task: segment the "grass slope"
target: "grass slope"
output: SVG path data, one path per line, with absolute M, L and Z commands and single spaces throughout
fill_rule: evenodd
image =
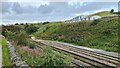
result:
M 36 37 L 42 39 L 52 40 L 56 40 L 64 42 L 66 42 L 74 44 L 81 46 L 87 46 L 85 47 L 95 48 L 102 49 L 107 51 L 118 52 L 118 34 L 117 36 L 118 32 L 118 18 L 116 17 L 114 18 L 108 18 L 100 19 L 93 21 L 84 21 L 77 23 L 71 23 L 67 24 L 61 23 L 50 23 L 45 25 L 40 28 L 39 29 L 36 33 L 32 34 Z
M 96 16 L 94 15 L 103 16 L 112 15 L 114 14 L 109 12 L 111 11 L 101 11 L 103 12 L 99 12 L 89 15 L 92 16 Z
M 9 54 L 7 46 L 7 42 L 5 38 L 1 37 L 3 39 L 0 39 L 1 43 L 0 41 L 0 44 L 2 44 L 2 66 L 8 66 L 12 66 L 11 59 L 10 61 Z M 3 68 L 4 68 L 5 67 L 3 67 Z
M 25 60 L 28 65 L 29 63 L 29 65 L 34 67 L 34 66 L 38 67 L 36 66 L 42 66 L 39 68 L 51 68 L 51 66 L 60 66 L 60 65 L 63 66 L 69 66 L 71 63 L 72 62 L 71 57 L 67 56 L 62 53 L 57 52 L 52 49 L 51 47 L 41 44 L 40 43 L 41 48 L 39 49 L 24 49 L 21 47 L 16 46 L 16 48 L 17 52 L 21 55 L 23 60 Z M 38 52 L 36 51 L 34 50 L 38 50 Z M 56 68 L 58 67 L 53 67 Z M 63 67 L 59 67 L 61 68 Z

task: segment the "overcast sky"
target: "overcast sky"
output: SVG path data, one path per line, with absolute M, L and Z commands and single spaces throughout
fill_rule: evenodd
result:
M 60 21 L 70 19 L 78 15 L 84 15 L 93 13 L 101 11 L 110 11 L 111 9 L 115 9 L 113 10 L 118 11 L 118 3 L 116 2 L 93 2 L 95 1 L 91 2 L 74 2 L 70 1 L 64 2 L 46 2 L 48 1 L 40 2 L 36 2 L 32 1 L 34 2 L 0 2 L 0 6 L 2 6 L 1 8 L 0 15 L 2 15 L 2 17 L 0 17 L 1 21 L 2 19 L 2 24 L 9 24 L 19 22 L 17 23 L 24 22 L 33 22 L 50 21 Z

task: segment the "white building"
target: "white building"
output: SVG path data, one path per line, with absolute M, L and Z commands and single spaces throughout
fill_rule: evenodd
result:
M 91 18 L 90 16 L 90 20 L 95 20 L 103 17 L 99 16 L 92 16 Z

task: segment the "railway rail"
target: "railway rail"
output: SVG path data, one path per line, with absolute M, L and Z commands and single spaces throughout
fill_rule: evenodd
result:
M 108 68 L 112 68 L 110 67 L 115 68 L 120 68 L 120 59 L 119 61 L 120 58 L 118 57 L 113 56 L 100 53 L 84 49 L 74 47 L 65 45 L 66 44 L 62 44 L 50 41 L 40 40 L 34 40 L 34 41 L 39 43 L 39 42 L 44 44 L 47 45 L 48 45 L 54 48 L 56 51 L 66 53 L 64 54 L 69 54 L 72 58 L 73 56 L 74 62 L 73 63 L 79 66 L 84 67 L 89 67 L 87 66 L 94 68 L 102 68 L 100 67 Z

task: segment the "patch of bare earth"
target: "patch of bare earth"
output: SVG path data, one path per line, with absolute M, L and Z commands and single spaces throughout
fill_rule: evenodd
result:
M 30 54 L 34 56 L 38 56 L 42 54 L 42 49 L 38 48 L 33 48 L 35 49 L 30 48 L 27 46 L 17 45 L 16 47 L 16 43 L 14 41 L 10 42 L 14 45 L 12 46 L 19 48 L 21 50 L 25 51 L 29 54 Z
M 21 49 L 34 56 L 37 56 L 41 54 L 41 51 L 37 49 L 32 49 L 26 46 L 22 46 L 24 47 L 21 47 Z

